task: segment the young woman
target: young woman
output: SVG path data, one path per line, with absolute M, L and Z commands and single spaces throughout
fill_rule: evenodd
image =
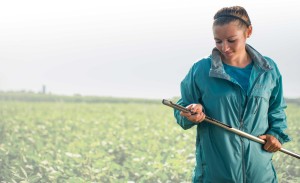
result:
M 184 129 L 188 129 L 195 125 L 197 126 L 196 152 L 196 164 L 194 172 L 193 182 L 204 182 L 221 183 L 225 182 L 240 183 L 277 182 L 277 177 L 272 162 L 273 153 L 279 150 L 282 144 L 290 140 L 288 136 L 283 132 L 287 127 L 284 110 L 286 106 L 282 92 L 282 80 L 281 75 L 274 61 L 268 57 L 263 56 L 251 46 L 246 43 L 247 38 L 251 37 L 252 27 L 250 19 L 245 9 L 237 6 L 220 9 L 214 16 L 213 29 L 213 33 L 216 46 L 209 57 L 202 59 L 193 65 L 189 72 L 181 83 L 181 98 L 177 103 L 186 107 L 197 114 L 193 115 L 175 110 L 174 113 L 178 124 Z M 206 115 L 209 116 L 252 135 L 258 136 L 267 142 L 262 148 L 262 145 L 244 138 L 208 123 L 202 123 Z

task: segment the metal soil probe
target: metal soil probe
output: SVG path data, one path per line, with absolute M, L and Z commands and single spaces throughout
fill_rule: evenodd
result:
M 244 137 L 261 144 L 265 144 L 265 140 L 263 140 L 257 137 L 234 128 L 228 125 L 214 119 L 207 116 L 205 117 L 205 121 L 220 127 L 232 132 L 240 136 Z M 192 113 L 191 111 L 184 107 L 176 104 L 170 101 L 163 99 L 162 102 L 163 104 L 181 111 L 183 112 Z M 282 147 L 279 151 L 294 157 L 300 159 L 300 155 L 296 153 L 290 151 L 283 148 Z

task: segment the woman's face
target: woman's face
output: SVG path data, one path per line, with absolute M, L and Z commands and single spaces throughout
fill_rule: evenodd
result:
M 246 41 L 247 37 L 249 37 L 252 31 L 252 27 L 250 26 L 249 28 L 245 29 L 245 27 L 240 27 L 236 21 L 234 21 L 224 25 L 214 25 L 213 28 L 213 32 L 216 45 L 216 47 L 222 54 L 226 60 L 231 61 L 237 59 L 240 54 L 244 54 L 245 50 Z

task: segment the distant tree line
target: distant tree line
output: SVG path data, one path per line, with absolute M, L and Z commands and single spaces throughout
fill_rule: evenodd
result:
M 79 94 L 75 94 L 71 96 L 63 95 L 47 94 L 41 93 L 37 93 L 30 91 L 0 91 L 0 101 L 14 101 L 35 102 L 73 102 L 94 103 L 157 103 L 161 102 L 161 99 L 153 99 L 131 98 L 124 98 L 112 97 L 90 96 L 83 96 Z M 300 98 L 293 99 L 287 98 L 285 99 L 287 103 L 292 103 L 300 105 Z M 179 97 L 174 97 L 170 99 L 174 102 L 178 101 Z
M 299 105 L 300 105 L 300 98 L 291 99 L 287 98 L 285 99 L 287 103 L 293 103 Z
M 161 101 L 161 100 L 150 99 L 128 98 L 109 97 L 91 96 L 83 96 L 79 94 L 75 94 L 71 96 L 63 95 L 48 94 L 40 93 L 36 93 L 29 91 L 10 91 L 8 92 L 0 91 L 0 101 L 14 101 L 35 102 L 72 102 L 93 103 L 157 103 Z

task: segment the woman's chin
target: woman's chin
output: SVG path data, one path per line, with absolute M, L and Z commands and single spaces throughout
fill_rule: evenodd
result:
M 225 53 L 227 54 L 224 53 L 223 55 L 226 60 L 230 60 L 234 58 L 234 54 L 232 53 Z

